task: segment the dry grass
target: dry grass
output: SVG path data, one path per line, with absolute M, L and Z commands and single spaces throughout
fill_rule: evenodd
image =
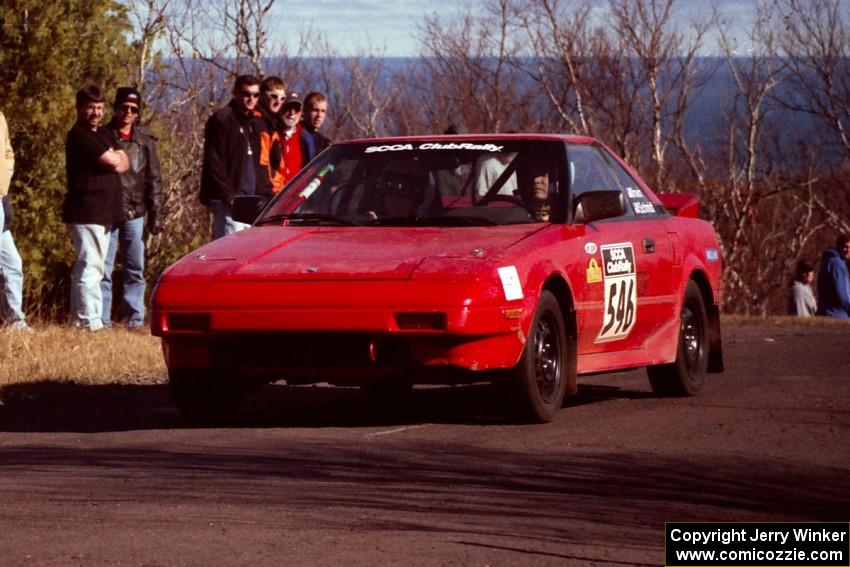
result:
M 0 327 L 0 388 L 13 384 L 47 382 L 70 382 L 89 385 L 116 384 L 156 384 L 165 382 L 167 374 L 162 355 L 159 339 L 146 334 L 132 333 L 119 328 L 95 333 L 91 333 L 57 325 L 38 325 L 33 333 L 16 332 Z M 816 326 L 845 326 L 850 332 L 850 322 L 827 318 L 763 317 L 722 316 L 722 326 L 742 326 L 746 325 L 811 327 Z
M 49 325 L 35 327 L 32 333 L 17 332 L 0 327 L 0 388 L 13 384 L 39 382 L 72 382 L 80 384 L 138 384 L 161 383 L 166 380 L 166 372 L 159 339 L 146 334 L 132 333 L 120 328 L 92 333 L 71 328 L 67 326 Z
M 721 326 L 752 326 L 756 325 L 761 326 L 779 326 L 786 327 L 790 326 L 801 327 L 847 327 L 850 331 L 850 321 L 835 318 L 823 317 L 770 316 L 766 317 L 754 316 L 722 315 L 721 320 Z

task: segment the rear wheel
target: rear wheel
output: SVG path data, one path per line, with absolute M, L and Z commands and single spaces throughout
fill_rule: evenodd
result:
M 648 367 L 647 371 L 652 389 L 656 394 L 668 396 L 691 396 L 697 394 L 703 387 L 707 371 L 708 355 L 708 337 L 707 312 L 698 285 L 690 279 L 686 287 L 681 313 L 676 359 L 672 363 Z
M 559 303 L 551 292 L 544 290 L 541 294 L 532 322 L 523 354 L 518 364 L 513 370 L 512 383 L 516 397 L 514 403 L 522 418 L 528 421 L 542 423 L 551 421 L 562 405 L 567 387 L 567 339 L 564 322 Z
M 240 407 L 246 391 L 245 387 L 222 372 L 212 369 L 198 369 L 192 368 L 169 371 L 169 380 L 174 402 L 181 414 L 189 423 L 201 425 L 211 425 L 224 423 L 234 418 Z

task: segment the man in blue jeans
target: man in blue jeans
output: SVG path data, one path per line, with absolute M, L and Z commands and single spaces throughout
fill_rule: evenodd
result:
M 14 169 L 14 157 L 5 116 L 0 111 L 0 292 L 0 318 L 7 324 L 10 329 L 23 331 L 29 330 L 22 307 L 23 273 L 21 257 L 17 249 L 9 227 L 11 220 L 11 206 L 8 193 Z
M 113 136 L 114 144 L 129 156 L 129 169 L 120 176 L 124 219 L 116 224 L 111 232 L 101 285 L 103 300 L 102 318 L 104 327 L 111 327 L 112 297 L 112 274 L 117 253 L 120 259 L 123 288 L 122 298 L 116 312 L 118 320 L 126 320 L 128 330 L 143 329 L 145 316 L 145 282 L 144 271 L 145 249 L 144 244 L 145 218 L 147 214 L 147 231 L 154 236 L 162 231 L 160 212 L 162 201 L 162 185 L 160 169 L 154 138 L 137 124 L 141 109 L 141 96 L 134 87 L 119 87 L 116 93 L 113 118 L 106 128 Z
M 104 98 L 99 87 L 90 85 L 79 90 L 76 96 L 77 121 L 68 133 L 66 140 L 66 166 L 68 189 L 63 206 L 62 219 L 68 226 L 75 250 L 70 296 L 72 324 L 79 329 L 95 332 L 103 328 L 101 281 L 112 227 L 124 219 L 119 175 L 127 171 L 129 164 L 126 152 L 115 148 L 108 132 L 100 126 L 104 108 Z

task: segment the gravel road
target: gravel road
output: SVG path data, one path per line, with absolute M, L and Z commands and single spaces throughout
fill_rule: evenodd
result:
M 652 396 L 643 370 L 581 379 L 578 397 L 572 398 L 551 425 L 512 425 L 487 386 L 416 389 L 410 403 L 381 412 L 355 389 L 269 385 L 249 400 L 234 428 L 187 428 L 173 409 L 166 386 L 83 386 L 46 384 L 6 389 L 0 411 L 0 565 L 535 565 L 660 565 L 663 561 L 664 521 L 850 521 L 850 326 L 759 326 L 724 327 L 725 374 L 712 377 L 704 393 L 691 399 L 663 399 Z

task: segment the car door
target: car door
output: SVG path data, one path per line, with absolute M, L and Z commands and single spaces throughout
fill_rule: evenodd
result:
M 583 239 L 583 256 L 574 267 L 573 279 L 576 293 L 577 322 L 579 327 L 578 354 L 603 354 L 642 347 L 657 325 L 655 307 L 660 259 L 667 249 L 666 235 L 662 224 L 651 219 L 647 213 L 636 214 L 625 190 L 612 169 L 604 149 L 588 144 L 570 144 L 568 150 L 571 203 L 583 192 L 597 190 L 617 190 L 622 192 L 626 203 L 626 213 L 620 217 L 586 223 Z
M 640 184 L 606 148 L 600 148 L 600 152 L 613 172 L 625 196 L 627 205 L 632 214 L 632 233 L 639 248 L 640 260 L 637 267 L 638 301 L 641 306 L 641 319 L 640 338 L 643 346 L 661 333 L 667 332 L 674 318 L 679 301 L 675 294 L 681 275 L 681 255 L 676 252 L 677 235 L 672 227 L 669 214 L 661 207 L 655 205 L 643 190 Z

